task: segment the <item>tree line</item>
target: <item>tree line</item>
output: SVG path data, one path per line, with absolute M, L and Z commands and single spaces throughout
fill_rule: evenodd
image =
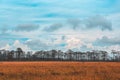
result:
M 60 50 L 56 50 L 42 51 L 44 50 L 34 52 L 34 53 L 31 51 L 26 52 L 21 49 L 22 48 L 18 48 L 15 50 L 0 50 L 0 61 L 120 61 L 120 51 L 118 51 L 112 50 L 111 53 L 109 53 L 106 51 L 95 50 L 84 52 L 76 51 L 68 50 L 65 52 L 64 52 Z

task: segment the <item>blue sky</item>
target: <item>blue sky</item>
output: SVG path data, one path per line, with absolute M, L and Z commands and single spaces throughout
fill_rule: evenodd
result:
M 0 45 L 0 49 L 14 49 L 18 47 L 20 47 L 24 50 L 42 50 L 59 49 L 64 51 L 68 49 L 85 51 L 94 49 L 97 50 L 105 50 L 109 51 L 113 49 L 115 50 L 119 50 L 120 46 L 120 41 L 119 34 L 120 34 L 119 30 L 120 22 L 119 24 L 120 18 L 120 8 L 119 10 L 120 4 L 119 6 L 120 2 L 119 0 L 22 0 L 24 1 L 18 0 L 0 0 Z

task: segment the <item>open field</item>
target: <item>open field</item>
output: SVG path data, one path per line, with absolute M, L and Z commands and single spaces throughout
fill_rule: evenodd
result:
M 120 63 L 118 62 L 0 62 L 0 80 L 120 80 Z

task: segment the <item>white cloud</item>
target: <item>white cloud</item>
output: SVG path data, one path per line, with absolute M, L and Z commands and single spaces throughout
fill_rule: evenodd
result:
M 17 50 L 15 49 L 20 48 L 24 51 L 28 51 L 31 50 L 27 45 L 22 43 L 18 40 L 15 40 L 13 44 L 9 45 L 11 44 L 6 43 L 6 45 L 1 47 L 0 49 L 11 50 Z
M 22 50 L 27 51 L 31 49 L 26 45 L 22 43 L 21 44 L 19 40 L 16 40 L 12 46 L 11 44 L 11 49 L 22 48 Z
M 47 41 L 43 41 L 40 39 L 29 39 L 31 40 L 27 40 L 25 43 L 25 45 L 29 46 L 32 50 L 45 50 L 52 49 L 53 45 L 51 44 Z
M 0 48 L 1 49 L 10 50 L 11 46 L 8 44 L 4 45 L 6 46 Z
M 108 49 L 109 51 L 112 50 L 120 51 L 120 45 L 111 45 L 113 46 L 109 46 Z
M 88 43 L 87 45 L 86 43 L 86 47 L 89 49 L 93 49 L 94 45 L 93 47 L 92 43 Z
M 67 49 L 80 48 L 84 43 L 79 39 L 73 37 L 71 38 L 66 41 L 67 45 L 66 47 Z
M 103 50 L 109 52 L 109 53 L 113 50 L 120 51 L 120 45 L 113 45 L 109 46 L 102 46 L 104 47 L 98 46 L 93 46 L 92 50 Z

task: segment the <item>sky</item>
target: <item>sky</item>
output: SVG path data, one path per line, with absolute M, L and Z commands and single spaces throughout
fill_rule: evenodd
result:
M 120 32 L 120 4 L 120 0 L 21 0 L 0 0 L 0 49 L 13 50 L 14 50 L 18 47 L 21 47 L 23 50 L 28 51 L 33 50 L 31 51 L 42 50 L 49 50 L 53 49 L 65 51 L 69 49 L 76 51 L 80 51 L 99 50 L 104 50 L 108 51 L 115 50 L 119 50 L 120 48 L 120 36 L 119 38 Z

